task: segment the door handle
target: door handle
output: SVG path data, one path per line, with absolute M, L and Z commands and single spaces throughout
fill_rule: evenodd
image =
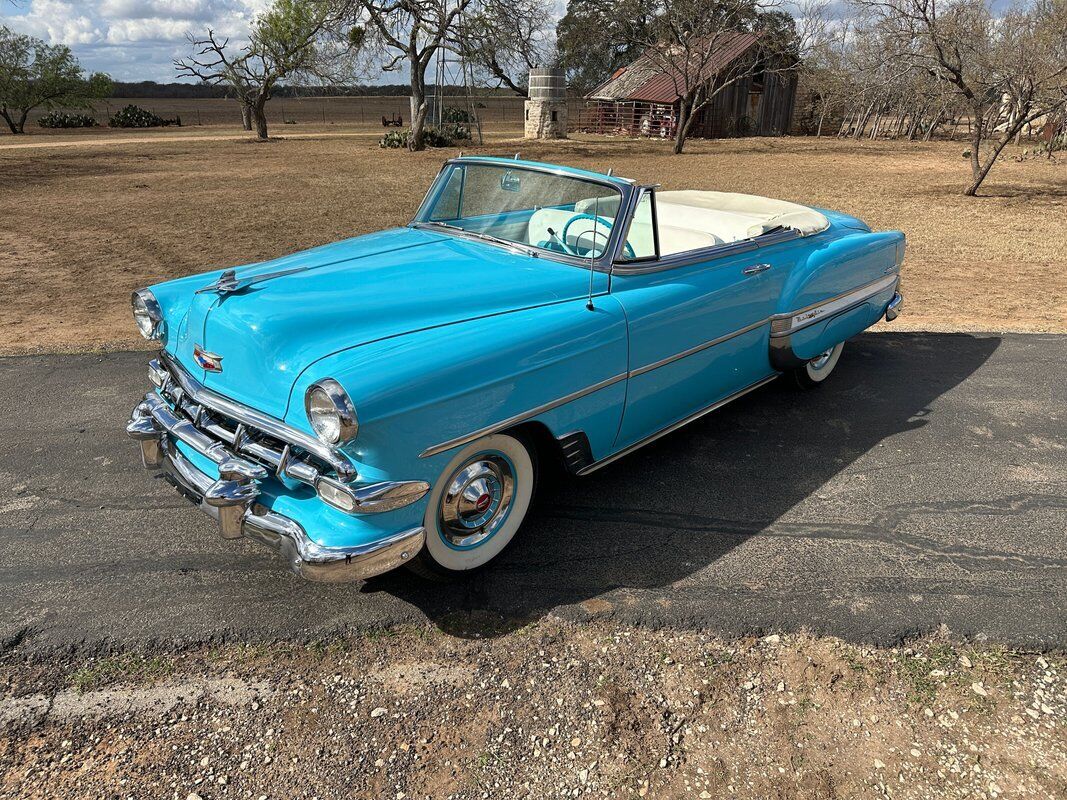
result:
M 741 271 L 745 275 L 753 275 L 758 274 L 771 268 L 771 265 L 767 263 L 760 263 L 745 268 Z

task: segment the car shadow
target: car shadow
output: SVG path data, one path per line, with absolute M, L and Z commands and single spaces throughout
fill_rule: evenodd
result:
M 642 590 L 669 587 L 698 572 L 770 526 L 856 460 L 891 437 L 937 422 L 931 410 L 934 401 L 973 374 L 999 346 L 999 337 L 961 334 L 883 333 L 862 335 L 849 343 L 830 382 L 814 391 L 800 391 L 783 378 L 583 479 L 565 478 L 544 489 L 517 540 L 489 568 L 457 584 L 433 584 L 400 570 L 368 582 L 363 591 L 386 592 L 421 609 L 443 632 L 459 636 L 485 636 L 504 632 L 536 619 L 557 607 L 577 604 L 594 613 L 604 594 L 620 589 Z

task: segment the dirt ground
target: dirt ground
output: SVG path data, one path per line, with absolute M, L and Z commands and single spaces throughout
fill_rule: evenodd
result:
M 230 646 L 164 655 L 121 654 L 69 663 L 0 665 L 0 796 L 21 798 L 147 797 L 189 800 L 233 797 L 410 798 L 556 797 L 743 798 L 1053 798 L 1067 795 L 1067 660 L 931 639 L 905 649 L 873 650 L 824 639 L 779 635 L 727 643 L 693 632 L 653 632 L 599 624 L 575 626 L 551 618 L 502 635 L 449 637 L 428 629 L 407 629 L 327 644 Z
M 136 287 L 203 270 L 252 262 L 409 221 L 442 160 L 459 150 L 432 150 L 418 154 L 378 149 L 381 127 L 275 126 L 279 140 L 257 145 L 229 127 L 171 128 L 146 133 L 76 134 L 0 138 L 0 311 L 0 353 L 138 346 L 128 309 L 129 292 Z M 665 142 L 586 137 L 561 143 L 530 143 L 517 138 L 517 129 L 496 127 L 481 152 L 510 154 L 600 169 L 673 188 L 693 187 L 765 194 L 854 213 L 876 228 L 901 228 L 909 237 L 904 281 L 908 311 L 893 325 L 930 330 L 1059 331 L 1067 329 L 1067 162 L 1001 160 L 977 200 L 958 194 L 967 174 L 959 143 L 871 143 L 797 137 L 693 142 L 687 155 L 672 157 Z M 105 143 L 109 136 L 122 145 L 24 147 L 28 144 Z

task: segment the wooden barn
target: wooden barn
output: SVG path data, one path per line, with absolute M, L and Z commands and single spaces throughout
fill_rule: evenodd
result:
M 719 138 L 741 136 L 779 136 L 787 134 L 793 113 L 797 86 L 796 71 L 780 72 L 766 69 L 761 58 L 758 35 L 738 32 L 730 36 L 719 36 L 714 46 L 717 50 L 706 59 L 708 82 L 728 72 L 746 74 L 718 93 L 712 101 L 699 112 L 689 135 L 698 138 Z M 671 138 L 674 134 L 680 106 L 677 80 L 647 53 L 616 72 L 585 96 L 587 103 L 579 115 L 578 130 L 593 133 Z M 752 70 L 738 69 L 739 60 L 751 60 Z

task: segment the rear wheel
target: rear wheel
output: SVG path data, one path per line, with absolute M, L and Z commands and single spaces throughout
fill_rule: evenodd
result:
M 479 439 L 460 450 L 442 472 L 431 493 L 425 515 L 426 545 L 407 567 L 421 576 L 438 580 L 448 580 L 466 575 L 484 566 L 501 553 L 517 533 L 529 509 L 536 484 L 536 459 L 534 447 L 521 438 L 506 434 L 495 434 Z
M 811 359 L 807 363 L 793 371 L 794 378 L 801 388 L 814 388 L 826 380 L 835 368 L 844 346 L 842 342 Z

